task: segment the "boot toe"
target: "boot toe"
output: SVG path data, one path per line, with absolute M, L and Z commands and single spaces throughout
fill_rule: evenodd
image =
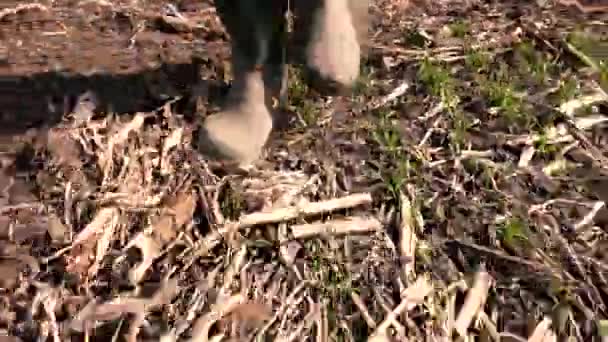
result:
M 253 121 L 249 120 L 241 113 L 224 112 L 208 117 L 202 125 L 199 132 L 198 143 L 198 150 L 203 154 L 212 160 L 236 163 L 242 166 L 249 165 L 259 158 L 262 152 L 263 148 L 272 126 L 271 117 L 258 118 Z

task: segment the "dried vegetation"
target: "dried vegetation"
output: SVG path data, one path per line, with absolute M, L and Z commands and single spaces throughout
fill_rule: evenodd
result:
M 373 0 L 373 44 L 356 95 L 344 99 L 322 100 L 298 80 L 296 71 L 290 83 L 290 108 L 297 118 L 291 128 L 274 136 L 265 161 L 253 169 L 233 173 L 205 162 L 192 146 L 194 130 L 170 101 L 156 111 L 131 115 L 72 115 L 43 135 L 15 143 L 21 159 L 5 158 L 0 213 L 0 334 L 24 341 L 137 341 L 304 340 L 327 341 L 468 341 L 518 341 L 597 340 L 608 311 L 608 208 L 607 99 L 608 68 L 602 63 L 605 23 L 589 21 L 590 15 L 552 3 L 487 3 L 480 1 L 434 1 L 432 5 L 396 0 Z M 182 29 L 194 26 L 177 10 L 165 22 Z

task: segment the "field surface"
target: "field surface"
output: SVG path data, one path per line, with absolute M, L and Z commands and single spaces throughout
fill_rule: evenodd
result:
M 340 98 L 322 98 L 301 81 L 297 67 L 290 70 L 289 104 L 260 161 L 249 170 L 233 170 L 207 162 L 196 148 L 197 127 L 205 116 L 218 112 L 231 80 L 228 38 L 210 0 L 49 0 L 34 2 L 3 0 L 0 9 L 0 341 L 599 341 L 608 331 L 608 191 L 608 7 L 593 1 L 371 0 L 371 46 L 353 95 Z

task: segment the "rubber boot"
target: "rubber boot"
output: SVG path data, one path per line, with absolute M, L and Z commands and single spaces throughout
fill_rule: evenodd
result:
M 361 59 L 365 52 L 368 39 L 369 13 L 369 0 L 291 0 L 293 5 L 294 21 L 293 53 L 290 57 L 299 63 L 304 64 L 304 74 L 308 83 L 323 95 L 338 95 L 352 90 L 359 76 Z
M 202 153 L 213 159 L 237 164 L 242 167 L 249 165 L 259 158 L 273 125 L 270 107 L 273 101 L 271 97 L 280 97 L 284 59 L 280 53 L 281 47 L 277 47 L 284 38 L 284 0 L 253 1 L 249 0 L 216 0 L 217 11 L 231 38 L 232 52 L 232 67 L 234 79 L 223 110 L 216 114 L 209 116 L 202 125 L 199 146 Z

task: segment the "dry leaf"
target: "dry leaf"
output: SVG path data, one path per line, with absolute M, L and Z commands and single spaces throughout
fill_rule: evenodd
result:
M 166 245 L 176 237 L 180 227 L 192 220 L 193 215 L 196 207 L 196 199 L 190 192 L 181 192 L 171 200 L 170 207 L 164 210 L 162 215 L 153 226 L 152 229 L 153 234 L 160 240 L 156 241 L 162 246 Z
M 90 267 L 88 271 L 89 275 L 91 276 L 97 273 L 97 269 L 102 260 L 105 256 L 111 245 L 114 234 L 115 233 L 118 221 L 118 210 L 115 210 L 108 221 L 100 235 L 99 239 L 97 239 L 96 248 L 95 259 Z
M 195 210 L 196 206 L 196 200 L 194 196 L 189 192 L 181 192 L 177 197 L 177 202 L 173 208 L 174 213 L 175 217 L 175 223 L 177 227 L 180 227 L 187 223 L 191 220 Z
M 136 131 L 140 130 L 144 123 L 145 117 L 144 113 L 137 113 L 129 123 L 123 125 L 114 135 L 110 137 L 110 142 L 109 140 L 108 145 L 112 147 L 117 144 L 121 144 L 127 141 L 129 135 L 132 131 Z
M 399 315 L 412 309 L 416 306 L 423 302 L 425 297 L 430 294 L 433 290 L 431 283 L 423 276 L 419 276 L 413 284 L 403 291 L 402 295 L 403 299 L 399 305 L 389 313 L 381 324 L 379 324 L 372 336 L 379 334 L 383 334 L 393 322 L 393 321 L 397 319 Z
M 98 304 L 93 301 L 83 308 L 71 323 L 72 329 L 78 330 L 82 330 L 86 321 L 108 321 L 117 319 L 125 314 L 132 314 L 141 317 L 145 317 L 145 314 L 152 308 L 170 303 L 177 293 L 177 279 L 168 279 L 163 285 L 155 294 L 152 298 L 142 298 L 118 297 L 107 303 Z
M 367 341 L 370 342 L 389 342 L 391 341 L 386 334 L 387 333 L 380 333 L 376 334 L 372 335 L 374 336 L 369 337 Z
M 129 243 L 125 248 L 125 251 L 133 247 L 139 248 L 142 255 L 142 261 L 130 271 L 130 281 L 135 284 L 139 282 L 143 277 L 148 268 L 152 265 L 154 261 L 161 253 L 161 246 L 150 236 L 146 235 L 143 233 L 139 233 Z
M 64 243 L 67 241 L 68 235 L 69 230 L 61 221 L 58 217 L 54 215 L 50 215 L 48 219 L 48 232 L 53 242 L 60 243 Z
M 242 321 L 246 321 L 255 323 L 260 324 L 270 319 L 272 312 L 271 308 L 266 305 L 260 303 L 250 302 L 244 302 L 236 305 L 232 310 L 230 314 L 230 318 Z
M 145 115 L 142 113 L 137 113 L 134 117 L 129 123 L 121 125 L 121 127 L 117 129 L 115 134 L 109 137 L 107 147 L 103 153 L 100 153 L 98 157 L 98 162 L 101 169 L 107 173 L 108 169 L 111 165 L 113 159 L 114 147 L 127 141 L 129 135 L 132 131 L 136 131 L 140 130 L 144 123 L 145 119 Z
M 168 162 L 166 159 L 167 155 L 172 148 L 179 145 L 181 142 L 183 134 L 183 128 L 181 127 L 172 131 L 170 135 L 164 140 L 162 152 L 162 158 L 161 163 L 162 161 L 161 169 L 164 172 L 170 172 L 166 168 L 166 163 Z
M 118 213 L 118 209 L 109 207 L 100 209 L 94 218 L 82 231 L 78 233 L 73 242 L 73 246 L 85 243 L 87 241 L 91 240 L 96 239 L 98 235 L 103 233 L 105 227 Z
M 551 318 L 546 317 L 540 322 L 539 322 L 531 336 L 528 338 L 528 342 L 548 342 L 552 340 L 555 336 L 553 332 L 550 327 L 551 327 Z
M 67 269 L 71 272 L 82 274 L 96 272 L 96 267 L 103 257 L 110 243 L 110 238 L 115 228 L 119 211 L 115 208 L 107 207 L 100 210 L 93 219 L 74 239 L 68 260 Z M 95 256 L 91 255 L 95 249 Z
M 518 163 L 518 167 L 523 168 L 527 167 L 530 163 L 531 162 L 536 151 L 535 147 L 531 145 L 527 145 L 529 146 L 525 146 L 520 156 L 520 158 Z
M 8 196 L 9 196 L 8 200 L 10 204 L 31 203 L 37 201 L 37 198 L 32 194 L 33 186 L 30 184 L 26 184 L 23 180 L 19 179 L 15 179 L 11 186 L 9 187 L 8 192 Z
M 0 239 L 8 239 L 11 220 L 11 218 L 7 216 L 0 216 Z
M 137 314 L 144 311 L 146 306 L 150 301 L 149 299 L 129 298 L 121 298 L 119 297 L 111 302 L 97 305 L 95 309 L 84 319 L 89 320 L 107 321 L 116 319 L 122 315 L 128 313 L 133 314 Z
M 22 267 L 22 263 L 18 260 L 13 258 L 8 258 L 0 257 L 0 274 L 2 274 L 2 277 L 0 277 L 0 288 L 9 288 L 13 286 L 18 278 Z
M 76 168 L 81 168 L 83 163 L 80 157 L 81 155 L 81 146 L 73 139 L 69 135 L 66 131 L 58 129 L 52 129 L 48 131 L 47 138 L 47 147 L 52 156 L 56 158 L 58 164 L 65 166 Z
M 232 312 L 234 308 L 238 307 L 244 300 L 243 296 L 239 294 L 226 298 L 220 297 L 219 296 L 217 304 L 213 305 L 210 312 L 198 318 L 193 325 L 191 342 L 205 342 L 210 340 L 209 333 L 211 328 L 216 322 Z
M 13 240 L 17 243 L 21 243 L 27 240 L 38 237 L 45 236 L 48 230 L 48 223 L 45 217 L 35 217 L 32 222 L 21 224 L 16 224 L 13 229 Z

